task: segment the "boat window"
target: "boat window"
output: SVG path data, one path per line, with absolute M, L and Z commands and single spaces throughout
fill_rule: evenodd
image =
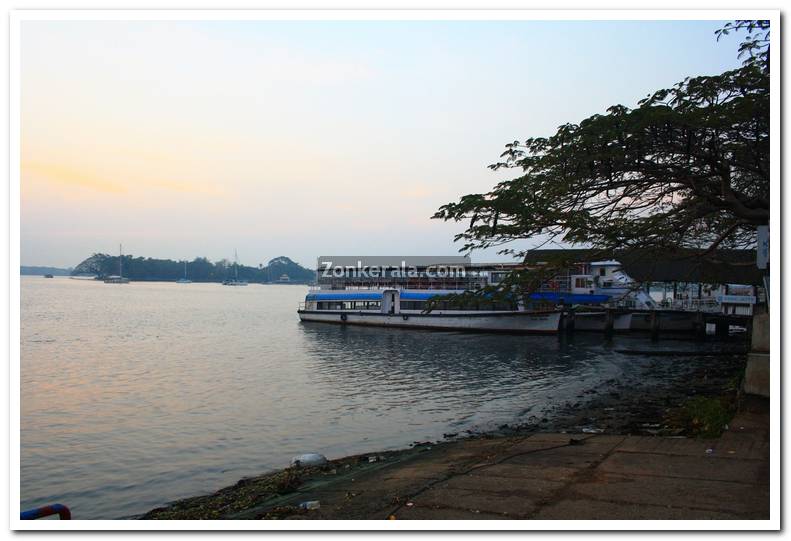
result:
M 319 310 L 352 310 L 355 303 L 351 301 L 321 301 L 317 302 L 316 309 Z
M 579 277 L 575 279 L 575 287 L 578 288 L 586 288 L 590 287 L 590 282 L 587 278 L 581 277 Z
M 401 308 L 405 310 L 424 310 L 426 306 L 426 301 L 411 301 L 407 300 L 401 302 Z

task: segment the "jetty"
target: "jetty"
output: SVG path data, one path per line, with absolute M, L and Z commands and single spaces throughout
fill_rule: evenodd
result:
M 759 268 L 734 270 L 686 254 L 686 261 L 678 261 L 679 254 L 636 258 L 634 254 L 611 253 L 609 259 L 595 259 L 602 254 L 581 250 L 536 250 L 520 262 L 473 263 L 468 256 L 319 256 L 316 267 L 316 281 L 297 310 L 300 320 L 309 322 L 468 332 L 493 332 L 554 334 L 580 331 L 609 333 L 633 331 L 649 333 L 654 340 L 664 333 L 688 333 L 702 339 L 711 334 L 721 338 L 743 331 L 749 339 L 753 313 L 766 305 L 767 296 L 763 273 Z M 744 250 L 724 253 L 728 262 L 740 262 L 751 254 Z M 510 281 L 514 276 L 526 286 L 518 288 Z M 613 257 L 623 255 L 623 262 Z

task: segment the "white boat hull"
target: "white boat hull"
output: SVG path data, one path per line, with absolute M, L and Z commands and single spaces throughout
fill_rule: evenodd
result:
M 603 312 L 578 312 L 574 314 L 574 330 L 585 331 L 606 331 L 607 314 Z M 625 313 L 623 314 L 614 314 L 613 319 L 613 331 L 629 331 L 631 328 L 632 313 Z
M 663 331 L 689 332 L 695 330 L 697 314 L 696 312 L 687 312 L 657 311 L 658 323 L 658 330 Z M 638 312 L 632 314 L 631 325 L 631 330 L 644 331 L 651 331 L 651 312 Z
M 375 312 L 349 312 L 322 310 L 301 310 L 297 312 L 302 321 L 319 322 L 342 324 L 454 331 L 524 333 L 553 334 L 558 332 L 560 312 L 501 312 L 441 314 L 406 313 L 386 314 Z

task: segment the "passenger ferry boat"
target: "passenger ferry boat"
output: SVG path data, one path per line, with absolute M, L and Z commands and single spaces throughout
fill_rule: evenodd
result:
M 541 310 L 509 309 L 495 305 L 478 310 L 451 307 L 446 301 L 441 301 L 439 307 L 429 312 L 424 311 L 427 302 L 433 297 L 455 293 L 462 293 L 462 290 L 434 290 L 383 289 L 364 291 L 314 291 L 307 294 L 305 302 L 298 311 L 301 320 L 345 324 L 425 329 L 486 332 L 539 333 L 549 334 L 558 332 L 561 312 L 555 309 Z

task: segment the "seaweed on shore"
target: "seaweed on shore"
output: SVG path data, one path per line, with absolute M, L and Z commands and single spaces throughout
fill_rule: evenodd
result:
M 426 447 L 421 443 L 409 450 L 389 451 L 372 454 L 355 455 L 333 460 L 322 466 L 308 467 L 291 467 L 257 476 L 242 479 L 235 484 L 221 489 L 212 494 L 178 500 L 167 505 L 152 510 L 136 518 L 143 520 L 193 520 L 241 518 L 264 518 L 269 519 L 296 518 L 304 514 L 303 510 L 288 504 L 289 497 L 298 492 L 311 483 L 321 482 L 325 478 L 335 478 L 361 469 L 375 467 L 396 457 L 410 456 Z
M 222 489 L 212 494 L 179 500 L 166 506 L 154 509 L 139 518 L 145 520 L 175 519 L 179 520 L 202 519 L 221 519 L 231 514 L 260 505 L 272 497 L 289 493 L 297 489 L 306 477 L 318 473 L 321 468 L 297 468 L 291 467 L 283 470 L 241 480 L 234 485 Z

